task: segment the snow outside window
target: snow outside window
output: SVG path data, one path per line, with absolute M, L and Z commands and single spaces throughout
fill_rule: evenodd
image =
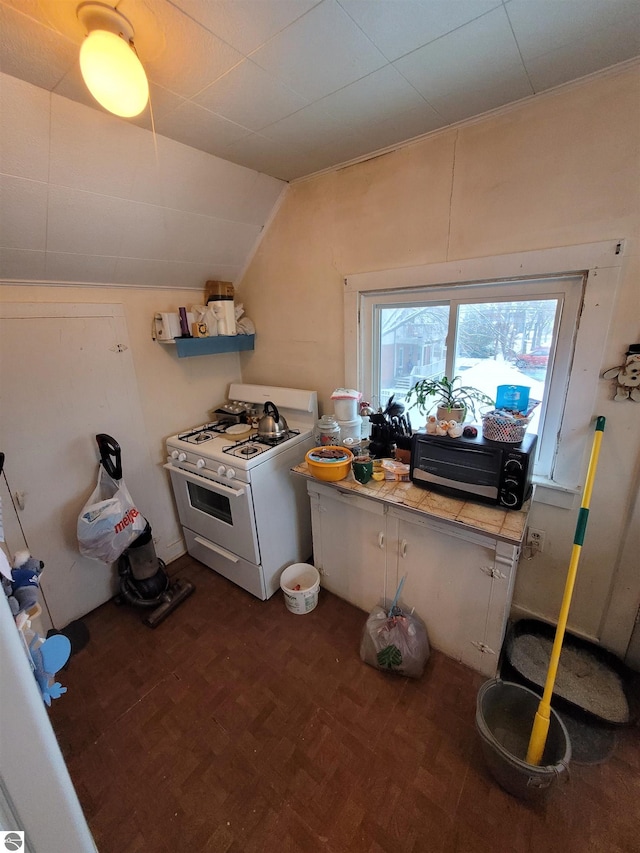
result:
M 539 435 L 535 472 L 537 483 L 556 492 L 547 502 L 570 506 L 581 481 L 581 468 L 587 436 L 592 432 L 590 404 L 594 398 L 620 263 L 621 243 L 606 243 L 452 263 L 360 274 L 346 278 L 345 309 L 346 382 L 362 390 L 364 398 L 384 408 L 391 395 L 399 402 L 420 378 L 461 376 L 462 383 L 479 389 L 495 401 L 498 385 L 520 385 L 529 388 L 530 399 L 540 401 L 529 429 Z M 424 426 L 424 416 L 410 408 L 413 429 Z M 517 276 L 504 275 L 507 270 L 519 272 Z M 566 501 L 557 495 L 566 491 Z M 545 499 L 538 488 L 537 498 Z

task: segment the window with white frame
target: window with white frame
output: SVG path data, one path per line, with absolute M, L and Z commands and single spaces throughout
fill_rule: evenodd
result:
M 559 430 L 584 282 L 583 274 L 537 280 L 512 281 L 488 284 L 462 284 L 446 287 L 419 288 L 403 292 L 385 291 L 361 295 L 360 333 L 371 356 L 362 378 L 362 386 L 375 407 L 384 406 L 391 397 L 402 404 L 408 390 L 420 379 L 460 376 L 463 383 L 481 391 L 494 401 L 500 385 L 516 385 L 528 388 L 530 401 L 538 401 L 529 430 L 539 435 L 536 472 L 549 477 L 555 452 L 555 437 Z M 409 406 L 408 411 L 413 425 L 424 426 L 424 415 Z
M 621 242 L 606 243 L 355 275 L 346 278 L 345 307 L 346 379 L 375 405 L 384 407 L 391 395 L 399 402 L 420 378 L 456 376 L 495 399 L 499 384 L 527 386 L 531 399 L 538 401 L 530 428 L 539 435 L 535 473 L 539 482 L 557 491 L 575 492 L 579 487 L 584 446 L 593 415 L 590 406 L 594 398 L 620 263 Z M 409 410 L 414 429 L 424 425 L 424 415 Z M 549 502 L 570 505 L 554 497 Z

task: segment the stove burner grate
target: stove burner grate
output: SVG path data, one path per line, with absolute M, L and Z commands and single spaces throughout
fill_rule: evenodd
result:
M 279 436 L 269 437 L 260 437 L 259 442 L 271 447 L 276 446 L 300 434 L 300 430 L 291 429 Z
M 188 443 L 201 444 L 207 441 L 213 440 L 217 434 L 224 433 L 227 427 L 231 425 L 231 421 L 219 421 L 205 424 L 187 431 L 178 435 L 178 439 Z
M 247 457 L 255 455 L 261 452 L 260 448 L 254 444 L 247 444 L 239 449 L 239 455 L 245 456 Z
M 222 448 L 223 453 L 247 459 L 265 452 L 272 448 L 277 446 L 300 434 L 300 430 L 289 430 L 280 437 L 274 438 L 253 436 L 232 445 L 228 445 Z

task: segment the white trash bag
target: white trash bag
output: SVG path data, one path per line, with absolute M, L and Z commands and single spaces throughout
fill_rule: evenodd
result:
M 417 614 L 407 613 L 395 606 L 388 612 L 380 606 L 375 606 L 369 615 L 362 636 L 360 650 L 361 659 L 366 663 L 380 670 L 418 679 L 423 673 L 425 665 L 430 653 L 426 627 Z
M 123 480 L 117 481 L 111 478 L 100 464 L 96 487 L 80 513 L 77 524 L 77 535 L 80 553 L 84 556 L 110 563 L 114 562 L 138 537 L 146 528 L 147 522 L 135 505 Z

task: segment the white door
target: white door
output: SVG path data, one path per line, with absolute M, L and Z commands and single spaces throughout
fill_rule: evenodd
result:
M 486 544 L 455 537 L 439 531 L 430 523 L 417 519 L 411 522 L 397 516 L 392 509 L 389 520 L 389 574 L 393 574 L 392 567 L 396 566 L 396 584 L 406 575 L 400 599 L 404 609 L 414 609 L 426 625 L 430 644 L 447 655 L 464 663 L 476 670 L 492 676 L 495 672 L 499 648 L 487 653 L 481 650 L 486 641 L 493 582 L 491 571 L 495 562 L 495 549 Z M 391 521 L 395 518 L 398 523 L 394 534 Z
M 309 482 L 312 516 L 314 563 L 321 573 L 321 585 L 325 588 L 367 612 L 376 605 L 382 604 L 387 595 L 386 584 L 386 546 L 385 535 L 386 515 L 382 503 L 361 498 L 354 493 L 344 494 L 334 491 L 328 494 Z
M 5 453 L 5 477 L 2 490 L 6 546 L 9 555 L 24 547 L 25 538 L 33 556 L 45 562 L 41 583 L 44 596 L 43 621 L 49 613 L 54 626 L 60 629 L 109 599 L 115 590 L 116 573 L 112 567 L 80 556 L 76 536 L 76 520 L 96 481 L 99 455 L 94 435 L 104 432 L 114 437 L 122 447 L 126 481 L 135 501 L 136 495 L 127 472 L 127 461 L 135 480 L 136 469 L 148 462 L 148 453 L 122 305 L 7 303 L 0 306 L 0 450 Z
M 20 830 L 25 832 L 25 853 L 98 853 L 96 849 L 67 769 L 39 689 L 35 680 L 4 594 L 0 603 L 0 671 L 2 675 L 2 700 L 0 707 L 0 830 Z

